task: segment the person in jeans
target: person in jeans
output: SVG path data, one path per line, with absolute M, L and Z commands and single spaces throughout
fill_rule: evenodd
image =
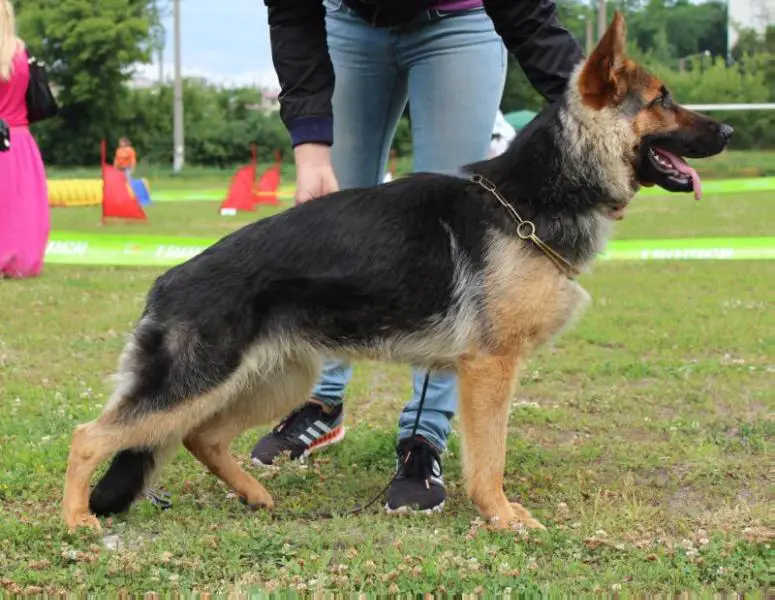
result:
M 291 135 L 297 171 L 296 201 L 304 202 L 339 189 L 376 185 L 382 180 L 396 126 L 408 101 L 411 113 L 414 171 L 456 174 L 461 166 L 487 158 L 491 134 L 504 87 L 507 63 L 506 48 L 515 55 L 532 84 L 549 102 L 560 98 L 576 63 L 582 58 L 582 50 L 570 33 L 559 24 L 553 0 L 438 0 L 434 2 L 399 0 L 267 0 L 273 61 L 281 86 L 281 116 Z M 446 498 L 439 457 L 445 449 L 457 403 L 456 375 L 452 372 L 432 372 L 416 436 L 411 437 L 426 371 L 413 369 L 413 397 L 400 415 L 397 453 L 399 473 L 387 494 L 388 511 L 440 510 Z M 353 368 L 343 359 L 325 362 L 322 377 L 307 402 L 256 443 L 251 456 L 256 465 L 269 465 L 284 452 L 295 459 L 343 439 L 343 396 Z

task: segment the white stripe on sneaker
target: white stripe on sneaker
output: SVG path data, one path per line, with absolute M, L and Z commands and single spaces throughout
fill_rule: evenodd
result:
M 324 432 L 319 431 L 313 427 L 311 426 L 306 429 L 307 433 L 311 436 L 313 440 L 317 440 L 318 439 L 324 435 Z
M 300 436 L 299 434 L 299 438 L 305 445 L 309 446 L 314 442 L 302 433 Z
M 325 434 L 329 433 L 331 432 L 331 428 L 321 421 L 319 420 L 314 423 L 314 425 L 321 431 Z

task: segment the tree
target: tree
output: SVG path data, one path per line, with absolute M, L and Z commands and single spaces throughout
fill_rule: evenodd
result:
M 650 52 L 659 45 L 661 54 L 667 47 L 674 59 L 707 51 L 716 56 L 725 56 L 727 43 L 726 14 L 726 7 L 724 3 L 713 1 L 696 4 L 686 0 L 648 0 L 644 7 L 626 5 L 622 7 L 627 20 L 629 41 L 644 52 Z
M 73 163 L 91 162 L 98 156 L 100 138 L 110 133 L 117 122 L 120 100 L 126 93 L 125 84 L 132 74 L 131 67 L 138 62 L 148 62 L 150 58 L 153 2 L 147 0 L 24 0 L 19 9 L 19 29 L 28 46 L 49 65 L 50 77 L 58 91 L 61 113 L 59 118 L 41 126 L 40 133 L 48 142 L 42 147 L 60 147 L 64 154 L 57 162 L 70 158 Z M 75 138 L 87 144 L 75 152 L 71 144 Z

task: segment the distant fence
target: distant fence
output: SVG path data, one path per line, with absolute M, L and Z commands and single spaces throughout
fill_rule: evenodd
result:
M 775 110 L 775 103 L 729 103 L 727 104 L 685 104 L 684 107 L 691 110 L 702 111 L 735 111 L 758 110 Z

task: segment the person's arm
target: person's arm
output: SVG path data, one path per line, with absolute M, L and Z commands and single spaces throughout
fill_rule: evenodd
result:
M 308 143 L 324 144 L 330 146 L 333 142 L 333 122 L 331 101 L 334 85 L 334 73 L 326 41 L 325 10 L 321 0 L 264 0 L 267 9 L 273 62 L 281 86 L 280 101 L 280 115 L 291 136 L 294 147 Z
M 570 32 L 562 26 L 558 20 L 556 6 L 553 0 L 483 0 L 484 7 L 507 48 L 519 62 L 527 77 L 535 89 L 550 102 L 558 101 L 562 97 L 573 69 L 584 56 L 582 49 Z
M 130 166 L 132 170 L 135 170 L 136 166 L 136 154 L 135 150 L 132 148 L 130 150 Z
M 333 143 L 333 121 L 331 100 L 334 87 L 334 72 L 326 41 L 325 10 L 321 0 L 264 0 L 267 7 L 273 62 L 281 86 L 280 101 L 281 106 L 280 115 L 291 136 L 296 166 L 297 181 L 295 197 L 298 203 L 338 190 L 338 185 L 332 168 L 330 147 Z

